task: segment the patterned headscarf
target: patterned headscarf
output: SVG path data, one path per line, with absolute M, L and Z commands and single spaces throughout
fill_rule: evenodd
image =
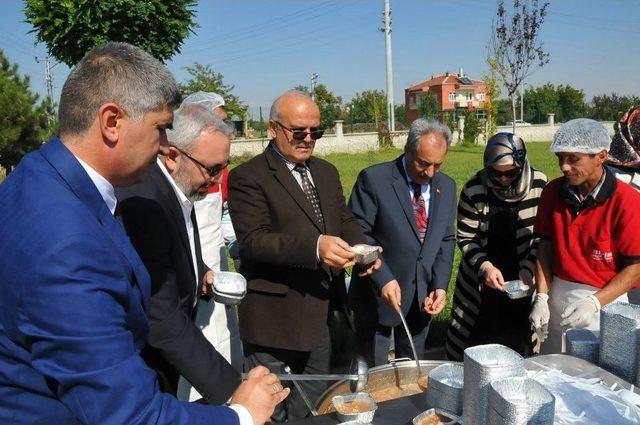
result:
M 640 106 L 636 105 L 631 107 L 614 126 L 615 133 L 612 140 L 607 161 L 609 163 L 621 167 L 636 169 L 640 169 Z
M 526 148 L 523 140 L 518 136 L 511 133 L 503 132 L 494 135 L 488 141 L 484 153 L 484 168 L 480 174 L 481 179 L 484 185 L 491 189 L 496 196 L 500 199 L 507 202 L 516 202 L 522 200 L 527 194 L 530 188 L 532 179 L 531 167 L 526 155 Z M 520 168 L 520 175 L 507 187 L 501 186 L 498 182 L 493 180 L 487 170 L 491 166 L 511 165 Z

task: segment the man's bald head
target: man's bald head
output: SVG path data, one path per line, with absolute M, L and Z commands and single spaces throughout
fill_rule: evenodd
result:
M 316 136 L 317 130 L 320 130 L 320 112 L 318 107 L 308 94 L 300 91 L 288 91 L 277 98 L 272 105 L 270 113 L 270 134 L 273 138 L 276 146 L 286 159 L 294 163 L 305 163 L 312 154 L 316 139 L 322 135 Z M 301 132 L 307 133 L 305 137 L 295 138 L 294 135 Z

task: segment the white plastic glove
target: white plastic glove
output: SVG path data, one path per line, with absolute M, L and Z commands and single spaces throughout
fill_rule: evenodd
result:
M 541 343 L 548 337 L 548 325 L 550 317 L 550 311 L 548 305 L 549 296 L 545 293 L 537 293 L 534 298 L 533 306 L 529 318 L 532 328 L 536 333 Z
M 595 315 L 600 312 L 601 308 L 600 302 L 596 296 L 591 294 L 586 297 L 572 303 L 567 306 L 561 316 L 562 320 L 560 323 L 561 326 L 576 327 L 586 327 L 590 325 Z

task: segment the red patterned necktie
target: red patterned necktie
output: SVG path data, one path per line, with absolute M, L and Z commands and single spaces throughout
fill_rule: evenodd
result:
M 421 185 L 411 182 L 414 192 L 412 199 L 412 203 L 415 221 L 418 232 L 419 239 L 421 243 L 423 243 L 427 229 L 428 221 L 425 202 L 422 196 L 422 192 Z

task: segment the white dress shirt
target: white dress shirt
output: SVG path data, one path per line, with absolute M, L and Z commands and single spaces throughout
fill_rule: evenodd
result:
M 176 184 L 174 180 L 167 170 L 165 166 L 160 159 L 157 159 L 157 163 L 173 189 L 178 199 L 185 223 L 190 247 L 195 279 L 196 294 L 194 298 L 193 306 L 195 307 L 199 296 L 198 291 L 199 282 L 198 281 L 198 265 L 196 255 L 194 228 L 191 218 L 191 213 L 193 209 L 193 204 Z
M 101 175 L 95 170 L 79 158 L 75 157 L 86 172 L 96 187 L 112 214 L 114 214 L 116 209 L 117 201 L 114 189 L 110 182 L 108 181 Z

